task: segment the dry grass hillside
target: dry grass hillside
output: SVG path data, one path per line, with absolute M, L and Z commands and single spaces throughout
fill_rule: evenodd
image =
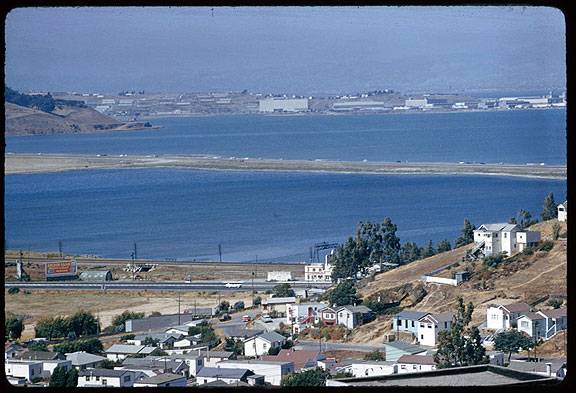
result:
M 454 311 L 458 296 L 462 296 L 466 303 L 470 302 L 474 304 L 473 324 L 478 325 L 485 321 L 486 309 L 489 304 L 494 303 L 506 304 L 523 301 L 542 309 L 548 308 L 545 304 L 549 296 L 567 296 L 567 257 L 565 240 L 555 240 L 553 249 L 548 252 L 538 251 L 530 255 L 519 255 L 508 259 L 495 268 L 487 268 L 481 261 L 460 263 L 454 270 L 464 270 L 467 266 L 474 271 L 470 280 L 456 287 L 419 281 L 423 274 L 450 263 L 460 261 L 470 245 L 453 250 L 377 275 L 374 280 L 359 290 L 363 298 L 380 295 L 383 299 L 400 300 L 404 309 L 433 312 Z M 392 321 L 391 316 L 380 316 L 378 319 L 357 329 L 351 337 L 351 342 L 366 343 L 382 343 L 385 334 L 392 333 L 391 325 Z M 543 240 L 551 240 L 553 223 L 558 220 L 552 220 L 534 225 L 529 229 L 541 231 Z M 561 236 L 567 232 L 566 223 L 561 223 Z M 406 292 L 411 293 L 418 292 L 419 296 L 398 296 Z

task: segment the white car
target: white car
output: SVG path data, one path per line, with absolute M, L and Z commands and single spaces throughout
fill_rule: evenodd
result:
M 262 315 L 261 317 L 261 321 L 265 323 L 268 323 L 273 322 L 272 318 L 268 315 Z
M 240 283 L 229 283 L 231 282 L 225 284 L 226 289 L 227 288 L 239 288 L 243 285 Z

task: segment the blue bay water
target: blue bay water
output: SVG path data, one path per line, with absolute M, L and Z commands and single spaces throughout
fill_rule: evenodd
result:
M 187 118 L 169 118 L 153 120 L 152 123 L 163 126 L 156 130 L 69 135 L 6 137 L 6 152 L 22 153 L 146 154 L 202 154 L 253 158 L 320 159 L 363 161 L 457 162 L 462 161 L 496 163 L 531 163 L 566 164 L 566 110 L 515 110 L 502 112 L 485 112 L 375 115 L 301 116 L 277 116 L 239 115 Z
M 370 175 L 315 173 L 206 171 L 158 168 L 152 169 L 77 171 L 70 172 L 5 176 L 5 231 L 6 249 L 57 250 L 58 241 L 62 239 L 64 252 L 129 258 L 133 242 L 137 242 L 139 258 L 213 259 L 217 257 L 218 244 L 222 244 L 223 260 L 246 261 L 257 259 L 263 261 L 302 261 L 308 259 L 310 246 L 319 241 L 341 242 L 354 233 L 357 223 L 364 220 L 381 221 L 388 215 L 398 226 L 398 234 L 402 241 L 415 241 L 422 245 L 430 239 L 436 242 L 445 238 L 453 242 L 458 235 L 465 216 L 475 224 L 506 221 L 523 207 L 536 216 L 541 212 L 544 196 L 553 191 L 557 201 L 565 199 L 566 181 L 507 177 L 479 176 Z

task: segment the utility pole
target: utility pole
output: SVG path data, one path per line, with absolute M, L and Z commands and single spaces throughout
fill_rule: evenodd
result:
M 219 262 L 222 263 L 222 251 L 221 244 L 218 245 L 219 258 Z
M 63 240 L 59 240 L 58 244 L 60 257 L 61 259 L 63 256 L 62 241 Z
M 179 291 L 178 293 L 178 325 L 182 324 L 181 323 L 180 310 L 180 300 L 181 296 Z
M 254 268 L 252 271 L 252 306 L 254 306 L 254 275 L 255 277 Z
M 194 299 L 194 318 L 198 317 L 197 316 L 197 312 L 196 299 Z

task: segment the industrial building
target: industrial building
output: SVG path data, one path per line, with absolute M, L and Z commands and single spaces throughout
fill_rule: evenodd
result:
M 80 279 L 83 281 L 111 281 L 112 279 L 112 275 L 111 271 L 107 270 L 100 271 L 92 270 L 88 270 L 90 271 L 85 271 L 80 274 Z
M 275 112 L 303 112 L 308 111 L 308 99 L 306 98 L 291 99 L 279 98 L 266 98 L 268 99 L 259 100 L 259 112 L 266 112 L 270 113 Z

